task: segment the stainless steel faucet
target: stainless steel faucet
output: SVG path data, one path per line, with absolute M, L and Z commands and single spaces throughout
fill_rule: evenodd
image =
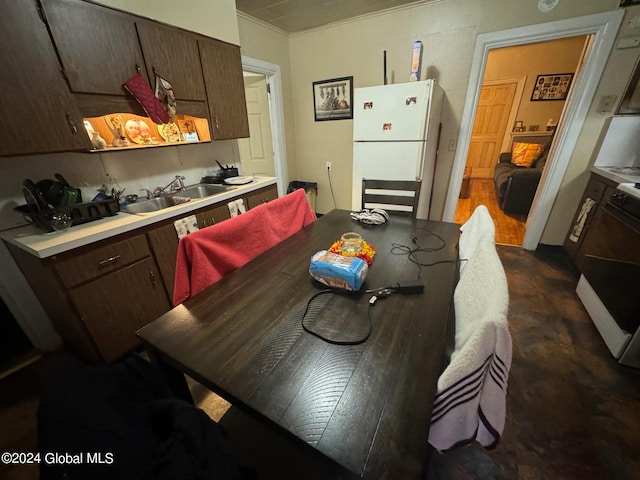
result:
M 177 182 L 181 191 L 185 190 L 184 179 L 185 181 L 185 176 L 176 175 L 174 179 L 167 185 L 163 188 L 161 190 L 163 194 L 168 188 L 170 193 L 179 190 L 175 188 L 175 183 Z
M 141 191 L 144 191 L 149 199 L 161 196 L 168 192 L 169 193 L 173 193 L 179 190 L 183 192 L 186 188 L 184 182 L 186 176 L 176 175 L 172 181 L 164 187 L 158 187 L 152 191 L 147 189 L 141 189 Z M 174 187 L 177 182 L 178 184 L 178 188 Z

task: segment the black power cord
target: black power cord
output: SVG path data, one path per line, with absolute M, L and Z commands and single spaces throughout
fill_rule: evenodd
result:
M 376 304 L 378 300 L 386 298 L 393 293 L 410 294 L 422 293 L 425 287 L 420 280 L 414 281 L 401 281 L 392 286 L 367 290 L 363 293 L 375 293 L 369 299 L 368 303 L 367 314 L 368 324 L 366 333 L 354 340 L 341 340 L 328 337 L 312 329 L 305 323 L 305 319 L 307 318 L 313 301 L 320 296 L 328 294 L 343 295 L 356 292 L 346 292 L 342 290 L 334 289 L 327 289 L 319 291 L 310 297 L 305 307 L 301 321 L 301 325 L 304 331 L 328 343 L 336 345 L 358 345 L 364 343 L 369 337 L 371 333 L 373 321 L 372 316 L 372 309 Z
M 418 266 L 418 278 L 420 278 L 422 267 L 428 267 L 444 263 L 458 263 L 459 259 L 443 260 L 427 263 L 421 262 L 418 256 L 421 253 L 430 253 L 439 251 L 446 247 L 447 243 L 441 236 L 425 228 L 418 230 L 412 234 L 411 241 L 416 246 L 409 246 L 397 243 L 392 243 L 391 253 L 395 255 L 406 255 L 411 262 Z M 418 241 L 418 239 L 435 238 L 437 241 L 437 245 L 433 247 L 421 247 Z
M 374 305 L 370 302 L 367 310 L 368 326 L 366 333 L 360 338 L 353 340 L 342 340 L 330 338 L 310 328 L 305 322 L 309 312 L 312 302 L 321 295 L 331 294 L 338 295 L 344 295 L 346 292 L 335 289 L 326 289 L 318 292 L 311 296 L 307 302 L 302 316 L 301 323 L 303 330 L 312 335 L 328 343 L 335 345 L 356 345 L 364 343 L 370 336 L 372 328 L 371 307 Z

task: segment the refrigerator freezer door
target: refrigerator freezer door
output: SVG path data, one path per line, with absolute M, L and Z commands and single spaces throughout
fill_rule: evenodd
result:
M 395 143 L 365 142 L 354 142 L 352 205 L 352 210 L 361 210 L 361 204 L 362 178 L 390 180 L 415 180 L 420 178 L 422 173 L 422 160 L 425 142 L 399 142 Z
M 426 81 L 360 88 L 354 90 L 354 141 L 412 141 L 424 139 L 426 126 L 429 118 L 431 93 L 433 88 L 433 80 Z

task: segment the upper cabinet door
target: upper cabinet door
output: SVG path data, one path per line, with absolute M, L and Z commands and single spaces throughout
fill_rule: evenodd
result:
M 143 74 L 147 74 L 136 30 L 135 17 L 93 4 L 77 0 L 42 0 L 42 5 L 70 87 L 73 92 L 118 95 L 125 95 L 122 84 L 136 74 L 136 66 L 140 67 Z
M 155 89 L 155 81 L 154 70 L 164 79 L 171 83 L 176 99 L 183 100 L 206 101 L 206 96 L 198 49 L 197 37 L 192 34 L 151 22 L 140 21 L 136 24 L 146 64 L 151 87 Z
M 61 73 L 54 48 L 45 25 L 38 15 L 35 2 L 22 0 L 3 0 L 0 18 L 0 56 L 3 64 L 0 70 L 0 84 L 4 87 L 0 106 L 0 155 L 7 155 L 89 149 L 91 145 L 71 94 Z
M 240 47 L 212 39 L 200 39 L 199 43 L 202 66 L 211 119 L 211 128 L 214 140 L 249 137 L 249 129 L 243 78 Z

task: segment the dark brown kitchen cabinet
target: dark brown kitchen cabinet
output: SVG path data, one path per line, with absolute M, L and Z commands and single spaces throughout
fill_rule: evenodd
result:
M 100 353 L 101 358 L 106 362 L 112 362 L 141 343 L 134 333 L 140 328 L 168 311 L 169 306 L 165 291 L 154 260 L 148 257 L 140 261 L 93 281 L 79 286 L 69 291 L 69 297 Z
M 147 116 L 142 107 L 121 85 L 140 71 L 152 89 L 156 86 L 153 69 L 172 84 L 177 101 L 177 113 L 207 119 L 214 140 L 248 137 L 249 133 L 239 47 L 192 32 L 83 0 L 5 0 L 0 17 L 0 53 L 4 62 L 0 77 L 3 87 L 3 100 L 0 109 L 0 156 L 67 151 L 87 151 L 93 149 L 82 120 L 119 112 Z
M 150 86 L 155 87 L 154 69 L 163 78 L 170 82 L 177 100 L 206 101 L 206 96 L 203 77 L 200 62 L 197 37 L 193 34 L 155 23 L 139 20 L 136 24 L 149 76 Z
M 199 44 L 202 67 L 210 113 L 210 123 L 214 140 L 249 137 L 249 129 L 243 78 L 240 47 L 213 39 L 200 39 Z
M 564 248 L 576 266 L 581 271 L 584 259 L 584 254 L 582 254 L 582 247 L 589 234 L 591 222 L 600 206 L 605 203 L 610 195 L 617 186 L 617 183 L 594 173 L 591 173 L 590 180 L 586 187 L 573 219 L 571 225 L 564 242 Z
M 142 51 L 137 35 L 135 17 L 109 8 L 79 0 L 41 0 L 47 22 L 59 54 L 63 69 L 72 92 L 125 96 L 122 84 L 136 73 L 136 65 L 140 68 L 143 74 L 147 74 Z
M 275 199 L 278 197 L 277 190 L 275 187 L 270 189 L 261 189 L 254 192 L 249 193 L 246 198 L 247 208 L 252 209 L 263 203 L 266 203 Z
M 40 259 L 10 243 L 5 244 L 66 345 L 87 361 L 106 364 L 121 357 L 139 344 L 135 332 L 142 326 L 170 310 L 174 286 L 177 251 L 179 242 L 173 222 L 184 216 L 196 215 L 200 229 L 230 218 L 227 201 L 242 197 L 239 196 L 120 235 L 78 248 L 44 259 Z M 248 195 L 263 199 L 277 197 L 277 185 L 269 185 Z
M 3 65 L 0 71 L 0 84 L 4 87 L 0 104 L 0 156 L 48 152 L 82 150 L 91 148 L 89 139 L 82 125 L 82 119 L 60 71 L 55 50 L 46 28 L 39 15 L 35 1 L 23 0 L 7 0 L 2 3 L 2 11 L 0 15 L 0 55 Z
M 220 205 L 208 209 L 203 212 L 197 213 L 196 216 L 199 228 L 204 228 L 231 218 L 228 206 L 226 204 Z
M 116 237 L 70 251 L 42 260 L 10 244 L 7 247 L 66 345 L 87 361 L 98 363 L 107 363 L 122 357 L 139 344 L 135 332 L 143 325 L 153 320 L 170 309 L 170 302 L 156 263 L 143 232 L 132 236 Z

